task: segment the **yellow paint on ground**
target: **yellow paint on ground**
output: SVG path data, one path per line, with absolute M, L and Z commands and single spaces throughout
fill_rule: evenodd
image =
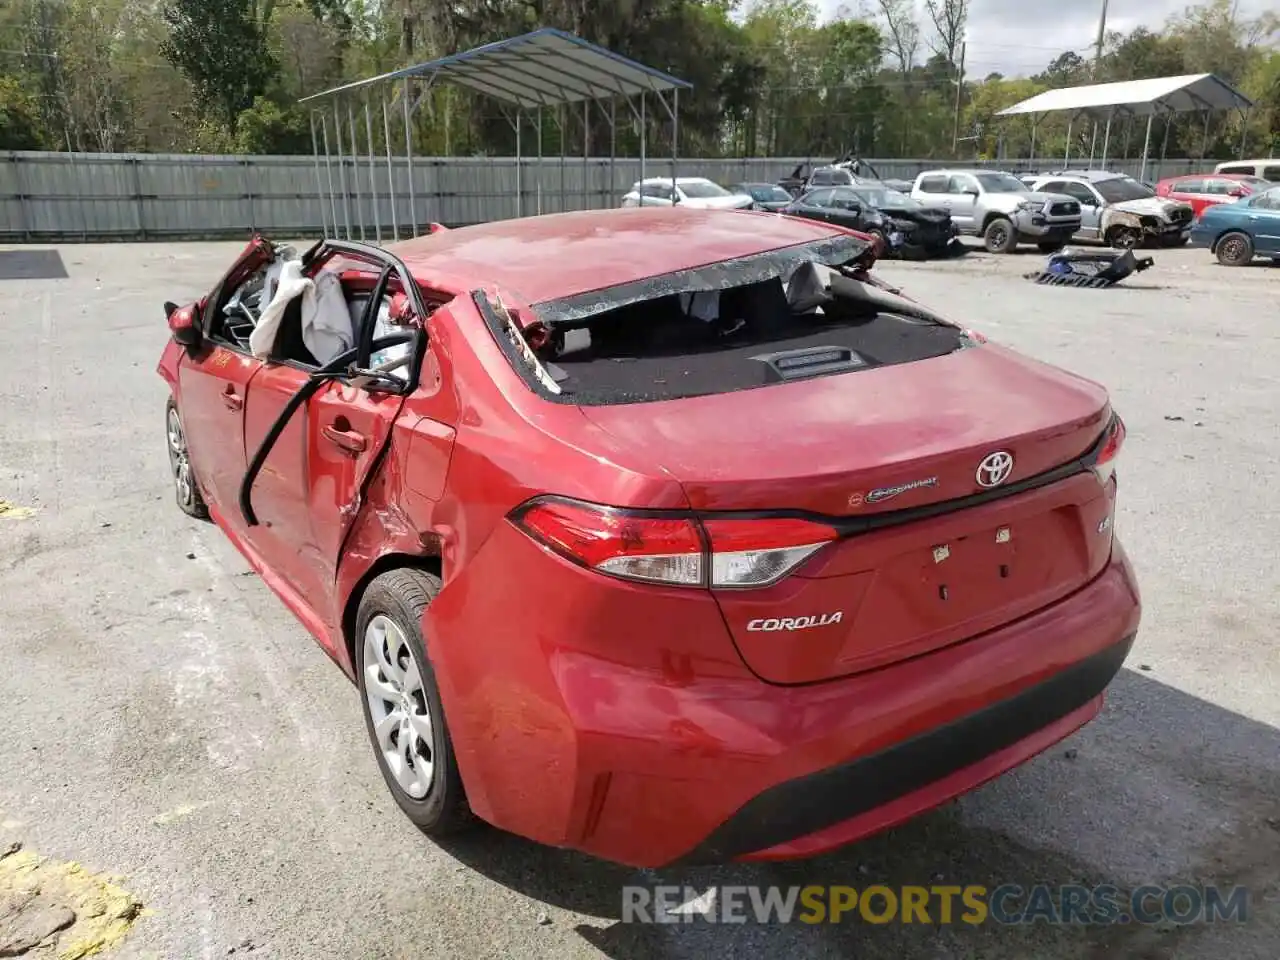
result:
M 0 899 L 22 900 L 37 894 L 40 900 L 65 906 L 75 913 L 75 922 L 57 935 L 57 957 L 61 960 L 82 960 L 109 950 L 121 941 L 144 912 L 141 902 L 106 876 L 94 874 L 75 862 L 62 862 L 39 856 L 31 851 L 20 851 L 0 858 Z
M 10 502 L 4 499 L 0 498 L 0 519 L 26 519 L 32 516 L 36 513 L 36 509 L 29 507 L 21 507 Z

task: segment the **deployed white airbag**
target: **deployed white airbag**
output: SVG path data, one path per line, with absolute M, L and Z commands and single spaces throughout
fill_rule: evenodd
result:
M 302 296 L 301 312 L 302 338 L 307 348 L 322 366 L 354 345 L 353 328 L 339 276 L 331 271 L 322 271 L 314 280 L 303 275 L 300 260 L 286 260 L 281 267 L 274 295 L 262 313 L 250 337 L 250 348 L 254 356 L 265 359 L 271 355 L 286 308 L 295 297 Z

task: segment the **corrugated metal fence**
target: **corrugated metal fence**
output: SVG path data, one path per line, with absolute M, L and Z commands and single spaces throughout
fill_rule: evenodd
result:
M 136 240 L 158 238 L 210 238 L 242 236 L 254 228 L 282 237 L 318 236 L 327 231 L 372 240 L 407 235 L 415 221 L 420 228 L 431 221 L 455 226 L 545 212 L 614 206 L 642 173 L 638 158 L 525 159 L 518 166 L 514 158 L 415 158 L 411 169 L 405 157 L 318 160 L 309 156 L 227 156 L 13 152 L 0 154 L 0 241 Z M 678 174 L 705 176 L 727 185 L 737 181 L 773 181 L 789 173 L 802 160 L 790 158 L 680 159 Z M 881 176 L 908 178 L 940 161 L 900 159 L 871 159 Z M 1146 179 L 1211 169 L 1212 161 L 1170 160 L 1148 163 Z M 1008 161 L 986 165 L 1014 171 L 1059 167 L 1050 159 L 1044 162 Z M 652 157 L 645 163 L 645 176 L 671 175 L 672 161 Z M 1107 167 L 1137 175 L 1140 161 L 1108 161 Z

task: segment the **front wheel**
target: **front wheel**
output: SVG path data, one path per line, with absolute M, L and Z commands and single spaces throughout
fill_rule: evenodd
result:
M 1130 227 L 1117 227 L 1111 235 L 1111 246 L 1118 249 L 1127 250 L 1135 249 L 1141 245 L 1142 239 L 1141 233 L 1137 229 Z
M 438 577 L 419 570 L 401 569 L 381 574 L 369 584 L 358 607 L 354 664 L 368 732 L 382 774 L 397 804 L 413 823 L 428 836 L 437 837 L 455 833 L 475 823 L 466 798 L 421 627 L 423 612 L 442 586 Z
M 209 520 L 208 508 L 200 493 L 190 462 L 188 449 L 182 422 L 174 399 L 170 397 L 166 406 L 166 428 L 168 453 L 177 504 L 184 514 L 200 520 Z
M 1215 252 L 1220 263 L 1227 266 L 1244 266 L 1252 261 L 1254 254 L 1254 248 L 1251 240 L 1246 234 L 1233 231 L 1225 235 L 1219 240 Z
M 983 239 L 986 250 L 991 253 L 1005 254 L 1013 251 L 1017 244 L 1017 236 L 1015 228 L 1009 219 L 1002 217 L 997 217 L 988 224 L 983 233 Z

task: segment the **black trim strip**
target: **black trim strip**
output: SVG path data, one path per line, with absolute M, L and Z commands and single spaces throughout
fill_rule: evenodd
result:
M 508 516 L 516 522 L 538 502 L 554 501 L 585 504 L 606 513 L 655 519 L 676 519 L 691 518 L 701 521 L 717 519 L 801 519 L 833 527 L 842 539 L 878 530 L 910 523 L 968 509 L 1058 483 L 1092 469 L 1119 421 L 1114 411 L 1100 435 L 1083 454 L 1047 471 L 1007 485 L 960 497 L 923 505 L 861 516 L 837 517 L 800 509 L 782 509 L 703 511 L 668 509 L 623 508 L 577 500 L 553 494 L 538 495 L 517 506 Z
M 1121 667 L 1135 641 L 1132 634 L 1111 647 L 1058 672 L 1049 679 L 979 711 L 871 755 L 773 786 L 753 798 L 688 854 L 674 861 L 673 865 L 717 863 L 817 833 L 907 795 L 1009 747 L 1079 709 L 1105 690 Z

